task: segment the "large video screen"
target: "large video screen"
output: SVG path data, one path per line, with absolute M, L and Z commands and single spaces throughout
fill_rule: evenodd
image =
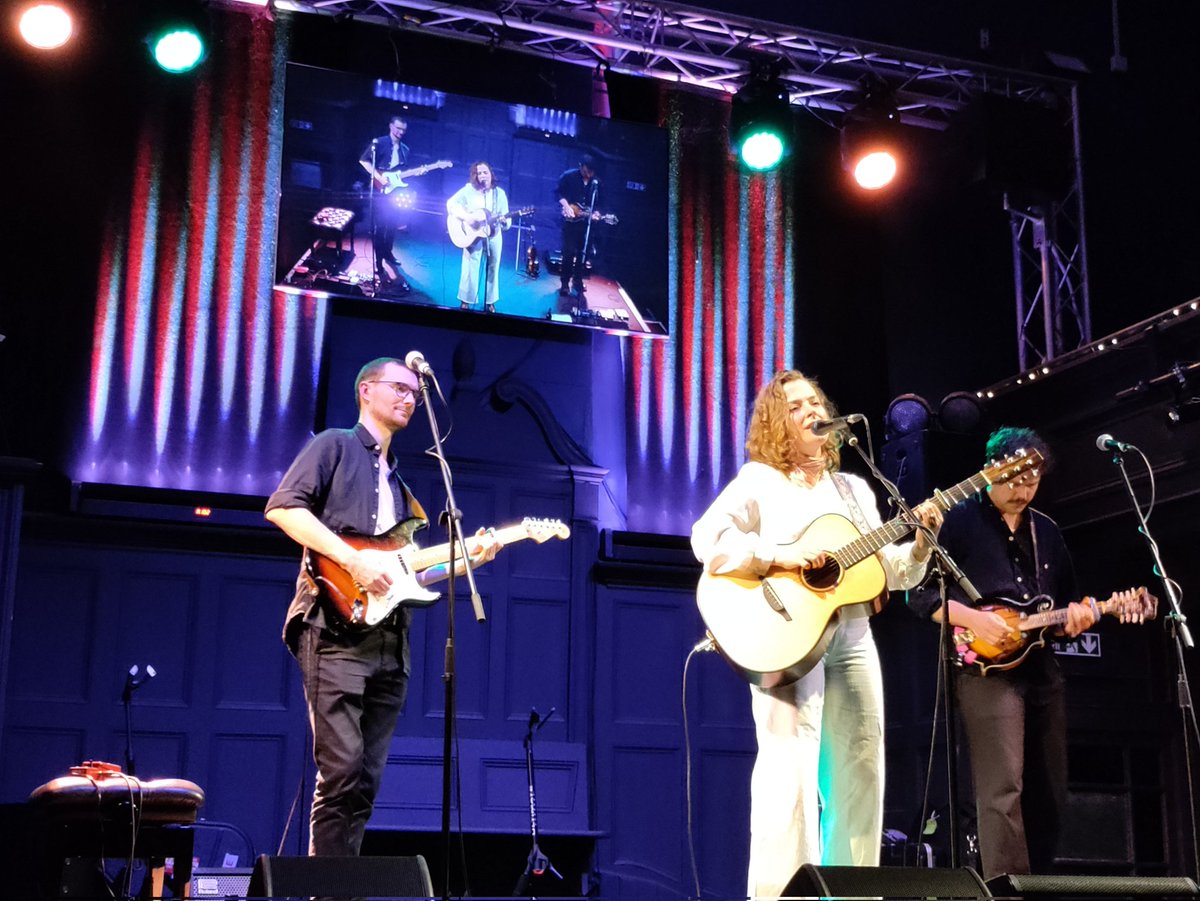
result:
M 463 316 L 524 317 L 647 336 L 668 334 L 667 209 L 668 146 L 664 128 L 468 96 L 361 75 L 291 64 L 287 73 L 276 281 L 280 287 L 394 303 L 440 307 Z

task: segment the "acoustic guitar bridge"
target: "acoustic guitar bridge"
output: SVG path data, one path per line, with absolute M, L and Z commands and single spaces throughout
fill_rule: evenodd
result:
M 782 616 L 785 621 L 791 621 L 792 619 L 786 608 L 778 595 L 773 588 L 769 581 L 764 580 L 762 584 L 764 597 L 771 608 Z

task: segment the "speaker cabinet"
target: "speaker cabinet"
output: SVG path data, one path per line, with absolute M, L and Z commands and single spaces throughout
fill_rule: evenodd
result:
M 310 898 L 314 896 L 333 899 L 367 898 L 431 898 L 433 894 L 431 877 L 423 856 L 399 857 L 275 857 L 263 855 L 257 859 L 249 884 L 248 898 Z
M 906 899 L 991 899 L 988 888 L 974 870 L 969 868 L 941 869 L 911 867 L 864 867 L 820 866 L 805 864 L 793 877 L 783 891 L 783 897 L 859 898 Z
M 215 899 L 246 898 L 253 871 L 249 868 L 194 868 L 191 873 L 190 894 L 192 898 L 207 899 Z
M 989 879 L 987 885 L 995 897 L 1037 899 L 1142 898 L 1193 898 L 1200 894 L 1200 889 L 1194 881 L 1186 877 L 1093 876 L 1006 874 Z

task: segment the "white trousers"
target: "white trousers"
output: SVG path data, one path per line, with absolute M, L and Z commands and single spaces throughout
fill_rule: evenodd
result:
M 877 650 L 866 618 L 841 621 L 822 660 L 798 682 L 775 689 L 751 688 L 758 749 L 751 780 L 751 835 L 748 890 L 751 898 L 778 898 L 801 864 L 872 866 L 879 865 L 883 812 L 884 759 L 882 678 Z
M 498 228 L 490 238 L 479 238 L 463 249 L 459 288 L 457 296 L 460 302 L 473 306 L 478 302 L 480 279 L 481 259 L 484 255 L 486 241 L 485 303 L 492 306 L 499 300 L 498 280 L 502 246 L 502 234 Z

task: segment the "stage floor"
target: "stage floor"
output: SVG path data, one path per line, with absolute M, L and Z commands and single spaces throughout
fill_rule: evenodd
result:
M 418 225 L 398 231 L 394 251 L 410 289 L 406 292 L 375 281 L 371 243 L 364 227 L 341 237 L 315 242 L 280 280 L 280 286 L 361 297 L 394 303 L 408 303 L 462 310 L 457 294 L 461 275 L 462 251 L 449 240 L 442 222 L 440 233 L 431 222 L 432 216 L 421 216 Z M 666 335 L 666 329 L 639 306 L 618 281 L 605 274 L 598 262 L 585 281 L 585 296 L 561 295 L 557 265 L 551 266 L 551 251 L 557 264 L 558 248 L 545 247 L 541 231 L 512 228 L 504 232 L 499 278 L 499 296 L 493 314 L 565 322 L 646 335 Z M 537 275 L 528 274 L 528 253 L 531 239 L 536 241 Z M 485 316 L 482 292 L 470 310 Z

